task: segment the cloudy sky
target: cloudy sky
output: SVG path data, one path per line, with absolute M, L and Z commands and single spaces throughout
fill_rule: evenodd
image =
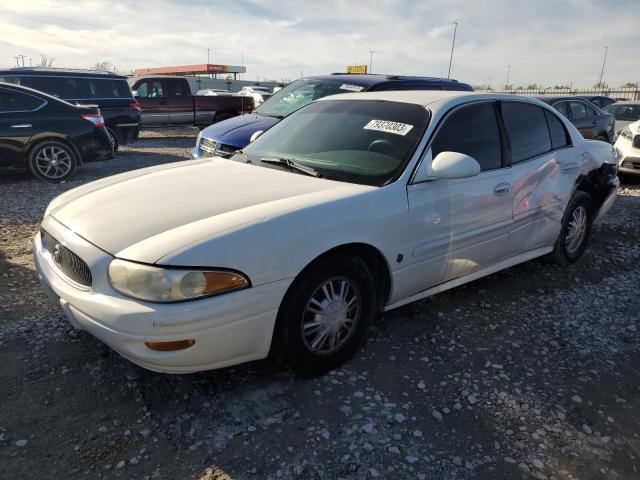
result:
M 640 11 L 637 0 L 545 0 L 529 1 L 507 0 L 380 0 L 376 1 L 308 0 L 144 0 L 128 1 L 0 0 L 0 66 L 15 66 L 15 56 L 22 54 L 39 64 L 41 53 L 55 58 L 54 66 L 87 68 L 99 61 L 109 61 L 124 73 L 137 68 L 206 63 L 208 47 L 213 53 L 212 63 L 239 65 L 244 57 L 248 78 L 297 78 L 302 71 L 306 75 L 344 71 L 347 64 L 370 63 L 369 50 L 374 50 L 373 72 L 446 76 L 454 21 L 459 22 L 451 77 L 475 84 L 504 85 L 508 66 L 512 64 L 510 84 L 572 84 L 579 87 L 589 87 L 598 82 L 605 46 L 610 47 L 603 79 L 613 86 L 640 81 Z

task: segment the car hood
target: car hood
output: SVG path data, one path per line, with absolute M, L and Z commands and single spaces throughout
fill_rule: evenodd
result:
M 249 142 L 252 135 L 257 131 L 268 129 L 280 120 L 274 117 L 260 115 L 251 113 L 237 116 L 221 122 L 213 124 L 202 131 L 202 137 L 218 142 L 240 148 L 245 147 Z
M 121 258 L 152 263 L 168 253 L 205 237 L 307 206 L 336 200 L 376 188 L 301 175 L 278 169 L 267 168 L 215 158 L 153 167 L 93 182 L 68 192 L 55 199 L 46 212 L 71 230 L 108 253 Z

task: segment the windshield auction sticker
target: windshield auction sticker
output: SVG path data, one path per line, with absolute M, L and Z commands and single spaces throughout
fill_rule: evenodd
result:
M 347 84 L 343 84 L 339 87 L 341 90 L 345 90 L 354 92 L 358 92 L 362 91 L 364 87 L 355 85 Z
M 362 128 L 364 129 L 380 131 L 404 136 L 414 127 L 412 125 L 396 122 L 380 120 L 373 119 Z

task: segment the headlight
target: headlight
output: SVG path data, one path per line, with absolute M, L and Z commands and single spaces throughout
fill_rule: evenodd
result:
M 109 265 L 109 279 L 113 288 L 127 296 L 152 302 L 172 302 L 200 298 L 250 287 L 249 279 L 239 273 L 220 270 L 194 270 L 178 268 L 164 268 L 136 263 L 114 258 Z
M 633 136 L 633 135 L 629 127 L 624 127 L 620 133 L 620 135 L 626 139 L 631 140 Z

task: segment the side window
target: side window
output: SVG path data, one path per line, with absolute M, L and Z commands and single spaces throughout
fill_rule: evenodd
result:
M 567 108 L 567 103 L 565 102 L 560 102 L 553 104 L 553 108 L 554 108 L 567 118 L 569 118 L 569 114 Z
M 183 81 L 171 81 L 172 87 L 172 96 L 176 97 L 180 97 L 182 98 L 187 97 L 191 95 L 188 83 Z
M 587 118 L 590 116 L 587 111 L 585 105 L 581 102 L 573 101 L 568 102 L 571 117 L 569 117 L 573 120 L 579 120 Z
M 92 78 L 87 80 L 86 79 L 90 92 L 91 98 L 129 98 L 130 96 L 128 85 L 125 80 L 105 79 L 99 79 Z
M 493 103 L 486 102 L 458 108 L 446 118 L 431 144 L 433 158 L 440 152 L 447 151 L 462 153 L 470 156 L 477 160 L 483 171 L 501 168 L 501 140 Z
M 31 95 L 29 95 L 17 92 L 2 90 L 0 93 L 0 113 L 7 112 L 11 112 L 30 111 L 34 110 L 42 105 L 44 101 Z
M 586 105 L 585 106 L 588 116 L 593 117 L 598 115 L 598 114 L 595 109 L 590 106 Z
M 150 98 L 163 97 L 164 95 L 161 81 L 153 81 L 149 80 L 141 83 L 137 86 L 138 96 L 142 98 Z
M 502 102 L 502 113 L 506 131 L 508 135 L 511 148 L 511 163 L 516 164 L 527 160 L 551 150 L 551 141 L 548 127 L 545 118 L 543 109 L 537 106 L 531 104 L 518 102 Z
M 545 110 L 544 112 L 546 117 L 549 128 L 551 139 L 552 148 L 556 149 L 564 147 L 570 144 L 567 131 L 561 121 L 551 111 Z

